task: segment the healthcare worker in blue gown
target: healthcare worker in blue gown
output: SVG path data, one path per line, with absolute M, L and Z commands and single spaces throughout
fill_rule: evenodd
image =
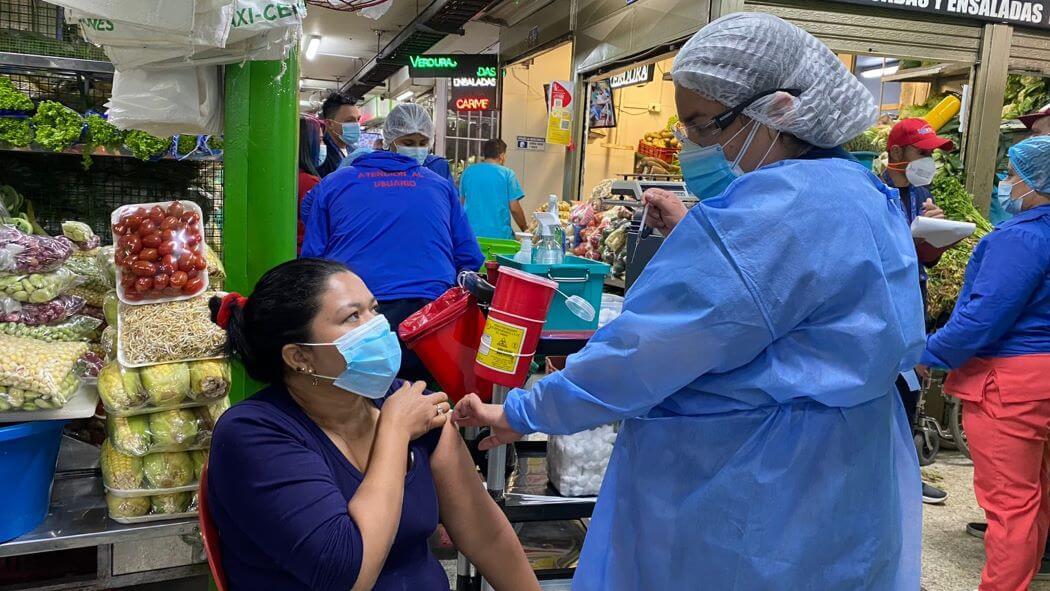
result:
M 677 54 L 672 72 L 684 146 L 680 158 L 688 190 L 704 200 L 689 211 L 668 193 L 649 192 L 650 222 L 668 237 L 627 295 L 622 315 L 602 328 L 561 370 L 527 390 L 513 390 L 503 406 L 486 405 L 473 395 L 456 404 L 456 419 L 461 426 L 493 426 L 483 448 L 511 442 L 530 432 L 568 434 L 623 420 L 572 586 L 577 591 L 664 590 L 918 591 L 920 578 L 921 490 L 916 454 L 895 380 L 899 372 L 914 367 L 923 349 L 924 328 L 915 249 L 895 192 L 838 147 L 876 120 L 875 101 L 828 48 L 804 31 L 772 15 L 754 13 L 725 16 L 700 30 Z

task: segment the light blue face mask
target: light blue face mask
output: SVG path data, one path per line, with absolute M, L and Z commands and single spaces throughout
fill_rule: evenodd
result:
M 327 145 L 322 141 L 319 146 L 318 159 L 314 166 L 321 167 L 327 159 Z
M 379 399 L 386 395 L 400 368 L 401 360 L 401 350 L 397 337 L 391 330 L 388 320 L 382 314 L 345 334 L 333 343 L 301 343 L 306 346 L 335 346 L 343 356 L 347 366 L 345 371 L 337 377 L 314 375 L 319 378 L 333 380 L 336 387 L 372 399 Z
M 753 120 L 750 124 L 751 129 L 735 160 L 731 163 L 727 160 L 722 145 L 717 143 L 711 146 L 705 147 L 696 144 L 680 133 L 675 131 L 683 147 L 678 156 L 684 181 L 688 192 L 702 200 L 720 195 L 734 180 L 743 174 L 738 164 L 751 146 L 759 127 Z M 748 127 L 743 126 L 727 143 L 731 142 Z
M 342 124 L 342 140 L 349 146 L 355 146 L 360 139 L 361 131 L 360 124 L 356 122 L 347 122 Z
M 397 153 L 413 158 L 422 166 L 429 154 L 429 148 L 424 146 L 409 146 L 395 145 Z
M 1010 183 L 1005 179 L 998 184 L 997 193 L 997 198 L 1002 209 L 1007 213 L 1012 215 L 1016 215 L 1022 212 L 1023 199 L 1035 191 L 1031 190 L 1015 200 L 1012 196 L 1013 187 L 1019 183 Z

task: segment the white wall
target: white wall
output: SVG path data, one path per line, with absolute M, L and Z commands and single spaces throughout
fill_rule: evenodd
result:
M 592 189 L 604 179 L 617 178 L 619 173 L 632 173 L 634 169 L 634 155 L 639 142 L 646 133 L 664 129 L 669 118 L 676 113 L 673 82 L 662 80 L 664 72 L 669 72 L 673 59 L 657 62 L 653 81 L 648 84 L 613 90 L 614 103 L 616 107 L 617 127 L 594 130 L 596 134 L 603 134 L 604 138 L 597 137 L 588 140 L 584 157 L 583 180 L 580 197 L 588 198 Z M 659 113 L 649 113 L 650 105 L 659 105 Z
M 554 80 L 571 80 L 572 45 L 568 43 L 535 57 L 530 65 L 516 64 L 507 67 L 507 74 L 503 80 L 502 123 L 501 138 L 508 144 L 507 165 L 515 171 L 527 196 L 522 204 L 528 215 L 535 210 L 553 193 L 561 196 L 566 168 L 565 147 L 548 145 L 543 152 L 517 150 L 516 137 L 520 135 L 542 137 L 546 135 L 547 115 L 544 85 Z

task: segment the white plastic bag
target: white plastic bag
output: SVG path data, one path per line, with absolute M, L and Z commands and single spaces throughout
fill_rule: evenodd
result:
M 47 0 L 52 4 L 77 11 L 101 21 L 120 21 L 161 32 L 189 34 L 193 29 L 197 5 L 203 3 L 214 5 L 215 0 Z M 97 24 L 102 28 L 110 26 L 102 22 Z
M 550 436 L 548 442 L 547 466 L 550 483 L 564 496 L 576 497 L 583 496 L 593 496 L 598 494 L 613 448 L 617 434 L 615 425 L 603 425 L 591 430 L 565 436 Z
M 210 66 L 158 72 L 134 69 L 115 71 L 112 96 L 107 105 L 109 121 L 121 129 L 138 129 L 162 137 L 178 134 L 217 134 L 222 132 L 222 106 L 220 76 L 218 68 Z
M 90 14 L 71 10 L 68 18 L 79 23 L 84 37 L 93 44 L 111 47 L 146 48 L 173 48 L 191 51 L 194 46 L 217 47 L 224 47 L 230 30 L 234 11 L 234 0 L 211 0 L 207 2 L 198 2 L 192 30 L 187 33 L 179 32 L 161 32 L 139 25 L 121 20 L 100 19 Z

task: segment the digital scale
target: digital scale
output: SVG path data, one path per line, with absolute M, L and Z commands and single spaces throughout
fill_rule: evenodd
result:
M 625 288 L 629 289 L 662 244 L 664 238 L 656 229 L 642 237 L 641 231 L 644 212 L 642 196 L 646 190 L 656 188 L 671 192 L 680 198 L 687 208 L 694 206 L 699 200 L 687 192 L 683 181 L 670 179 L 678 177 L 650 178 L 658 175 L 647 175 L 643 178 L 627 178 L 633 175 L 624 175 L 624 180 L 614 180 L 611 189 L 612 199 L 602 200 L 606 206 L 623 206 L 633 208 L 634 214 L 628 233 L 627 246 L 627 264 L 625 276 Z

